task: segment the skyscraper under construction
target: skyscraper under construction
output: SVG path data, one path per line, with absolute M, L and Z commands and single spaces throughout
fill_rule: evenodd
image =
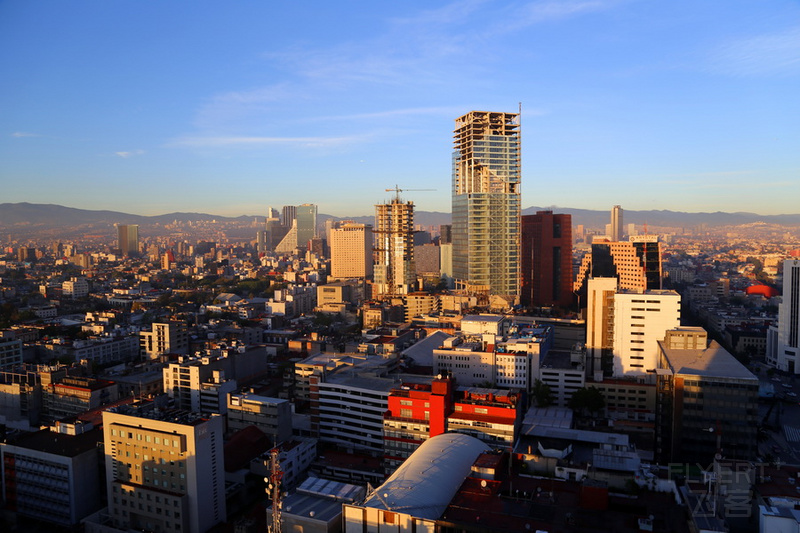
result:
M 456 119 L 454 135 L 452 210 L 453 272 L 457 286 L 472 291 L 507 296 L 517 296 L 519 292 L 519 275 L 521 158 L 520 135 L 520 115 L 516 113 L 472 111 Z
M 388 203 L 376 205 L 374 233 L 374 281 L 373 296 L 380 297 L 404 294 L 413 292 L 416 280 L 416 273 L 414 259 L 414 240 L 413 201 L 404 202 L 400 200 L 399 194 Z

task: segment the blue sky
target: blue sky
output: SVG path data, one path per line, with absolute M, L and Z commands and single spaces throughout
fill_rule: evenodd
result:
M 404 194 L 422 210 L 450 212 L 450 167 L 454 118 L 470 110 L 515 111 L 522 103 L 523 206 L 556 206 L 605 210 L 618 203 L 628 210 L 741 211 L 769 214 L 800 213 L 800 5 L 796 0 L 612 0 L 336 2 L 85 0 L 2 0 L 0 14 L 0 202 L 33 202 L 149 214 L 194 210 L 224 215 L 262 215 L 267 207 L 316 202 L 320 212 L 343 216 L 372 214 L 391 187 L 437 189 Z

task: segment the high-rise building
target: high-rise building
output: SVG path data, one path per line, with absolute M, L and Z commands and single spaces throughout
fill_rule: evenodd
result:
M 800 260 L 790 259 L 783 262 L 783 290 L 782 301 L 779 305 L 779 315 L 777 328 L 772 326 L 768 332 L 766 359 L 767 363 L 791 374 L 800 374 Z
M 578 294 L 580 299 L 584 301 L 587 280 L 592 277 L 615 277 L 618 282 L 618 288 L 643 291 L 648 290 L 658 290 L 662 288 L 661 279 L 662 275 L 661 244 L 657 235 L 641 235 L 632 237 L 629 241 L 615 242 L 604 240 L 594 241 L 591 246 L 591 252 L 584 255 L 573 286 L 573 291 Z
M 609 239 L 613 241 L 621 241 L 623 236 L 624 229 L 623 228 L 623 209 L 618 205 L 614 205 L 611 211 L 610 222 L 610 230 Z
M 586 323 L 587 375 L 598 381 L 604 377 L 613 375 L 613 331 L 614 321 L 613 308 L 614 298 L 617 288 L 617 278 L 605 277 L 589 278 L 587 285 L 586 306 Z
M 317 205 L 311 204 L 303 204 L 296 207 L 297 235 L 297 246 L 307 250 L 308 242 L 316 236 Z
M 521 287 L 520 300 L 521 304 L 531 306 L 569 306 L 572 302 L 572 247 L 571 214 L 555 214 L 551 211 L 540 211 L 535 214 L 521 217 Z
M 704 329 L 683 327 L 667 331 L 663 340 L 658 342 L 659 365 L 657 374 L 659 405 L 656 422 L 656 459 L 664 464 L 670 462 L 684 462 L 708 464 L 719 454 L 727 460 L 751 460 L 758 450 L 757 437 L 760 417 L 758 402 L 759 379 L 714 340 L 707 345 L 707 334 Z
M 114 527 L 153 531 L 206 531 L 226 519 L 226 511 L 223 446 L 224 417 L 219 415 L 207 417 L 181 410 L 159 410 L 150 402 L 136 407 L 121 406 L 103 413 L 103 421 L 108 502 L 108 514 Z
M 614 377 L 642 375 L 658 367 L 658 342 L 664 338 L 665 332 L 680 326 L 680 295 L 674 291 L 618 291 L 614 296 L 613 327 Z
M 122 255 L 126 257 L 134 256 L 139 253 L 139 225 L 118 225 L 118 244 Z
M 519 295 L 520 194 L 521 178 L 520 115 L 515 113 L 472 111 L 456 119 L 454 137 L 452 217 L 453 257 L 453 273 L 459 286 L 472 291 L 503 295 Z
M 283 206 L 281 216 L 281 224 L 287 228 L 291 227 L 296 217 L 297 206 Z
M 416 280 L 416 272 L 414 258 L 414 244 L 413 201 L 403 202 L 398 196 L 387 203 L 376 205 L 374 237 L 374 281 L 373 296 L 384 296 L 406 294 L 413 291 Z
M 348 222 L 330 230 L 331 278 L 371 278 L 373 273 L 373 258 L 372 254 L 373 242 L 373 234 L 371 225 Z

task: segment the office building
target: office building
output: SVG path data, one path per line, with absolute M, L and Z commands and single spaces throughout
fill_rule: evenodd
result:
M 588 278 L 613 277 L 617 279 L 619 289 L 640 290 L 659 290 L 663 287 L 661 283 L 662 269 L 661 265 L 662 255 L 661 244 L 658 235 L 642 235 L 631 237 L 629 241 L 615 242 L 604 240 L 594 241 L 591 246 L 591 251 L 584 255 L 572 288 L 581 301 L 585 301 Z
M 752 460 L 757 452 L 757 435 L 759 423 L 758 389 L 759 381 L 753 374 L 714 340 L 706 348 L 707 334 L 702 328 L 678 328 L 665 333 L 664 339 L 658 342 L 659 366 L 657 371 L 659 407 L 657 411 L 657 459 L 662 462 L 684 461 L 709 465 L 717 453 L 726 460 Z
M 674 291 L 619 291 L 614 295 L 613 328 L 614 377 L 642 375 L 658 367 L 658 342 L 664 338 L 665 332 L 680 326 L 680 295 Z
M 228 431 L 232 433 L 246 428 L 253 425 L 266 434 L 270 441 L 276 445 L 292 439 L 292 409 L 289 400 L 262 396 L 248 393 L 232 393 L 227 395 L 227 409 Z
M 414 242 L 413 201 L 403 202 L 398 195 L 388 203 L 376 205 L 374 233 L 374 276 L 373 297 L 385 297 L 406 294 L 414 290 L 416 282 L 416 273 L 414 257 Z
M 102 431 L 88 424 L 78 422 L 69 424 L 59 423 L 49 428 L 30 433 L 25 433 L 16 438 L 0 443 L 0 467 L 2 471 L 2 495 L 6 510 L 66 528 L 77 528 L 81 520 L 101 506 L 100 482 L 100 468 Z
M 115 528 L 157 531 L 205 532 L 226 519 L 226 509 L 222 438 L 224 426 L 224 416 L 213 416 L 207 418 L 185 411 L 156 409 L 152 402 L 131 406 L 122 406 L 103 412 L 103 422 L 106 464 L 106 485 L 108 497 L 108 517 Z
M 521 174 L 520 115 L 515 113 L 472 111 L 456 119 L 454 138 L 452 215 L 453 271 L 457 286 L 469 291 L 506 296 L 517 296 L 519 291 L 520 199 Z
M 295 219 L 297 223 L 297 243 L 299 248 L 308 249 L 308 242 L 316 236 L 317 210 L 317 206 L 313 204 L 303 204 L 296 207 L 296 214 Z
M 118 244 L 121 254 L 126 257 L 135 256 L 139 253 L 139 225 L 118 225 Z
M 617 242 L 622 241 L 624 229 L 623 226 L 623 209 L 618 205 L 614 205 L 611 211 L 609 240 Z
M 89 295 L 89 285 L 87 279 L 83 277 L 73 277 L 69 280 L 65 280 L 62 284 L 62 293 L 64 297 L 75 299 L 83 298 Z
M 783 262 L 783 291 L 782 300 L 779 307 L 778 327 L 771 326 L 768 332 L 766 357 L 767 363 L 793 375 L 800 373 L 800 260 L 792 259 Z
M 572 247 L 571 214 L 555 214 L 551 211 L 540 211 L 535 214 L 521 217 L 521 286 L 520 303 L 525 306 L 544 307 L 556 306 L 567 307 L 572 304 Z
M 330 230 L 330 241 L 331 277 L 338 279 L 361 278 L 371 278 L 373 274 L 373 234 L 371 225 L 348 222 Z

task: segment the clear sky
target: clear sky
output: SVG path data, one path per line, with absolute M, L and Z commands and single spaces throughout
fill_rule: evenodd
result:
M 471 110 L 522 112 L 523 173 L 522 206 L 556 206 L 605 210 L 618 203 L 628 210 L 743 211 L 767 214 L 800 213 L 800 3 L 795 0 L 577 0 L 354 1 L 2 0 L 0 4 L 0 202 L 34 202 L 144 214 L 196 211 L 225 215 L 261 215 L 271 206 L 317 203 L 322 214 L 371 215 L 392 186 L 437 190 L 404 194 L 422 210 L 450 212 L 452 133 L 455 117 Z

